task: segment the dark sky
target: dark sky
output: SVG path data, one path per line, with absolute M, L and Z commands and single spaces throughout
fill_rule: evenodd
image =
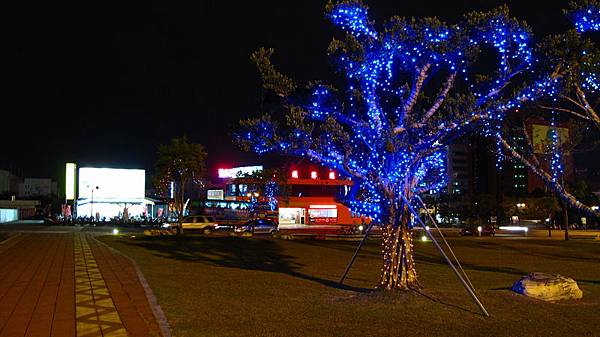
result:
M 42 3 L 14 1 L 11 7 L 3 9 L 3 56 L 1 77 L 3 82 L 0 139 L 1 148 L 0 167 L 10 168 L 27 176 L 58 176 L 67 160 L 81 164 L 152 169 L 157 145 L 184 134 L 207 147 L 210 167 L 239 163 L 252 163 L 254 156 L 240 152 L 230 141 L 230 131 L 239 119 L 256 112 L 259 83 L 256 71 L 248 59 L 251 52 L 261 46 L 276 47 L 275 64 L 300 82 L 320 78 L 326 79 L 332 74 L 324 51 L 335 31 L 323 15 L 325 1 L 217 1 L 173 2 L 86 1 L 70 2 L 47 1 Z M 436 16 L 453 23 L 464 12 L 475 9 L 490 9 L 502 1 L 398 1 L 368 0 L 373 18 L 379 23 L 391 15 L 418 16 Z M 566 1 L 520 1 L 507 2 L 516 17 L 525 19 L 538 35 L 561 31 L 569 24 L 559 11 L 566 6 Z

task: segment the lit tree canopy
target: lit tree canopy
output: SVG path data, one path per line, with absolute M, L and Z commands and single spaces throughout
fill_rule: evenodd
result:
M 508 8 L 503 6 L 488 12 L 474 12 L 466 15 L 460 23 L 448 24 L 436 18 L 409 19 L 395 16 L 379 27 L 369 19 L 367 6 L 359 1 L 342 1 L 326 5 L 326 16 L 346 34 L 340 39 L 333 39 L 327 50 L 341 78 L 338 85 L 314 82 L 299 90 L 291 79 L 277 71 L 270 61 L 272 49 L 258 49 L 251 58 L 258 68 L 265 88 L 274 91 L 281 100 L 280 108 L 261 117 L 243 121 L 237 140 L 243 148 L 261 153 L 274 151 L 308 158 L 340 172 L 355 181 L 355 188 L 346 202 L 357 213 L 367 215 L 384 225 L 384 263 L 381 286 L 388 288 L 405 288 L 417 285 L 412 258 L 412 238 L 406 234 L 411 226 L 404 198 L 410 202 L 419 193 L 438 190 L 447 184 L 445 149 L 448 144 L 467 133 L 476 132 L 495 139 L 504 153 L 503 125 L 506 114 L 536 100 L 556 95 L 565 72 L 555 65 L 542 67 L 537 64 L 529 26 L 509 16 Z
M 179 230 L 180 230 L 185 200 L 185 190 L 186 186 L 191 184 L 195 185 L 202 184 L 206 173 L 206 153 L 203 146 L 200 144 L 189 143 L 186 137 L 172 139 L 169 145 L 159 145 L 155 167 L 154 181 L 157 188 L 163 195 L 167 195 L 167 191 L 172 187 L 175 207 L 178 213 L 179 223 Z
M 289 78 L 276 71 L 269 60 L 273 50 L 260 49 L 251 56 L 262 76 L 265 88 L 274 90 L 283 100 L 287 110 L 281 115 L 268 115 L 242 122 L 245 130 L 238 134 L 238 141 L 246 148 L 260 153 L 275 151 L 306 157 L 335 169 L 356 180 L 364 198 L 350 201 L 357 212 L 379 219 L 382 211 L 394 198 L 384 197 L 439 189 L 446 184 L 445 163 L 445 146 L 455 138 L 473 129 L 483 129 L 488 133 L 498 132 L 505 111 L 517 105 L 521 98 L 514 98 L 512 80 L 531 67 L 533 51 L 528 42 L 530 33 L 527 26 L 510 17 L 505 6 L 491 12 L 469 14 L 461 24 L 449 25 L 435 18 L 413 19 L 393 17 L 378 32 L 368 18 L 366 6 L 359 2 L 347 1 L 327 5 L 327 15 L 333 23 L 347 32 L 343 40 L 332 40 L 328 52 L 343 78 L 344 88 L 338 89 L 331 85 L 312 83 L 300 92 L 294 91 L 295 85 Z M 485 76 L 468 70 L 479 61 L 484 50 L 497 52 L 499 61 Z M 534 94 L 532 89 L 523 99 Z

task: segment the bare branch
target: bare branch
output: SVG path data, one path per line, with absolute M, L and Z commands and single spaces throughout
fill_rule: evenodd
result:
M 515 76 L 522 72 L 525 69 L 521 68 L 520 68 L 509 75 L 503 78 L 503 83 L 499 86 L 492 90 L 486 95 L 480 98 L 477 103 L 480 105 L 486 102 L 487 100 L 488 99 L 493 97 L 497 95 L 512 82 L 509 81 Z
M 570 97 L 564 95 L 560 95 L 560 97 L 567 100 L 576 105 L 580 108 L 585 111 L 587 109 L 584 106 Z
M 420 124 L 425 124 L 432 116 L 441 106 L 446 98 L 448 93 L 452 87 L 456 76 L 456 71 L 449 76 L 444 84 L 444 86 L 433 105 L 431 107 L 425 114 L 421 120 Z
M 584 104 L 585 110 L 589 117 L 596 125 L 596 126 L 600 127 L 600 119 L 592 107 L 589 103 L 584 92 L 580 87 L 578 84 L 576 87 L 576 91 L 577 95 L 579 98 Z
M 403 111 L 400 120 L 401 123 L 406 116 L 406 115 L 410 113 L 415 105 L 425 79 L 427 78 L 427 73 L 431 66 L 431 64 L 427 62 L 421 69 L 417 69 L 418 74 L 413 85 L 411 92 L 403 107 Z
M 589 121 L 590 119 L 589 117 L 581 114 L 572 110 L 564 108 L 554 107 L 550 107 L 546 106 L 538 105 L 538 107 L 543 109 L 550 110 L 559 111 L 569 113 L 575 116 Z
M 573 207 L 581 210 L 591 215 L 598 217 L 600 216 L 600 212 L 592 210 L 590 207 L 582 203 L 565 189 L 563 185 L 553 181 L 552 176 L 539 166 L 534 164 L 525 158 L 516 151 L 505 139 L 499 135 L 496 137 L 505 150 L 509 152 L 512 157 L 520 161 L 537 175 L 549 187 L 562 199 L 568 204 Z

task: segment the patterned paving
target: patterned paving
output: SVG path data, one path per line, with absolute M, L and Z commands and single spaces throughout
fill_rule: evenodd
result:
M 10 242 L 0 244 L 0 337 L 92 337 L 96 336 L 113 337 L 123 336 L 138 337 L 162 337 L 161 329 L 156 320 L 134 266 L 130 260 L 110 249 L 93 238 L 80 233 L 24 233 Z
M 98 336 L 115 337 L 128 336 L 102 276 L 87 240 L 86 236 L 82 234 L 76 234 L 74 249 L 75 267 L 76 317 L 77 337 L 93 337 Z

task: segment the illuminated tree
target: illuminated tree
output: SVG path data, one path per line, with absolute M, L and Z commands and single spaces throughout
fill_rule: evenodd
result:
M 157 153 L 157 161 L 155 165 L 155 173 L 154 177 L 155 185 L 162 195 L 171 197 L 176 210 L 178 218 L 177 234 L 182 234 L 182 220 L 184 212 L 186 186 L 195 185 L 202 185 L 206 172 L 206 158 L 207 154 L 201 144 L 189 143 L 185 137 L 172 139 L 170 144 L 166 145 L 159 145 Z
M 499 150 L 506 155 L 503 125 L 507 114 L 537 99 L 555 94 L 562 73 L 558 71 L 534 72 L 534 48 L 530 45 L 531 31 L 524 23 L 510 17 L 507 7 L 500 7 L 492 11 L 469 13 L 460 24 L 448 24 L 436 18 L 412 19 L 393 17 L 378 29 L 368 17 L 367 7 L 361 1 L 344 1 L 327 4 L 326 16 L 346 33 L 342 39 L 333 39 L 327 51 L 342 76 L 336 85 L 314 82 L 299 90 L 293 80 L 277 71 L 270 61 L 273 49 L 259 49 L 251 57 L 262 77 L 263 88 L 272 90 L 281 101 L 279 107 L 268 114 L 241 122 L 242 130 L 237 135 L 237 141 L 243 148 L 260 153 L 272 151 L 308 158 L 338 171 L 355 182 L 352 192 L 344 202 L 356 213 L 367 215 L 381 225 L 383 233 L 382 251 L 383 263 L 379 287 L 386 289 L 403 289 L 419 287 L 413 257 L 412 222 L 406 202 L 412 203 L 417 195 L 427 192 L 436 192 L 446 185 L 446 146 L 465 134 L 476 132 L 495 140 Z
M 286 175 L 281 172 L 287 172 L 287 169 L 272 169 L 266 168 L 261 170 L 243 174 L 239 173 L 237 177 L 233 180 L 233 183 L 238 184 L 247 184 L 254 185 L 257 191 L 262 191 L 262 195 L 254 198 L 250 192 L 248 196 L 251 202 L 250 206 L 250 210 L 253 214 L 258 211 L 268 209 L 273 212 L 277 209 L 278 201 L 277 197 L 286 197 L 289 189 L 287 185 Z

